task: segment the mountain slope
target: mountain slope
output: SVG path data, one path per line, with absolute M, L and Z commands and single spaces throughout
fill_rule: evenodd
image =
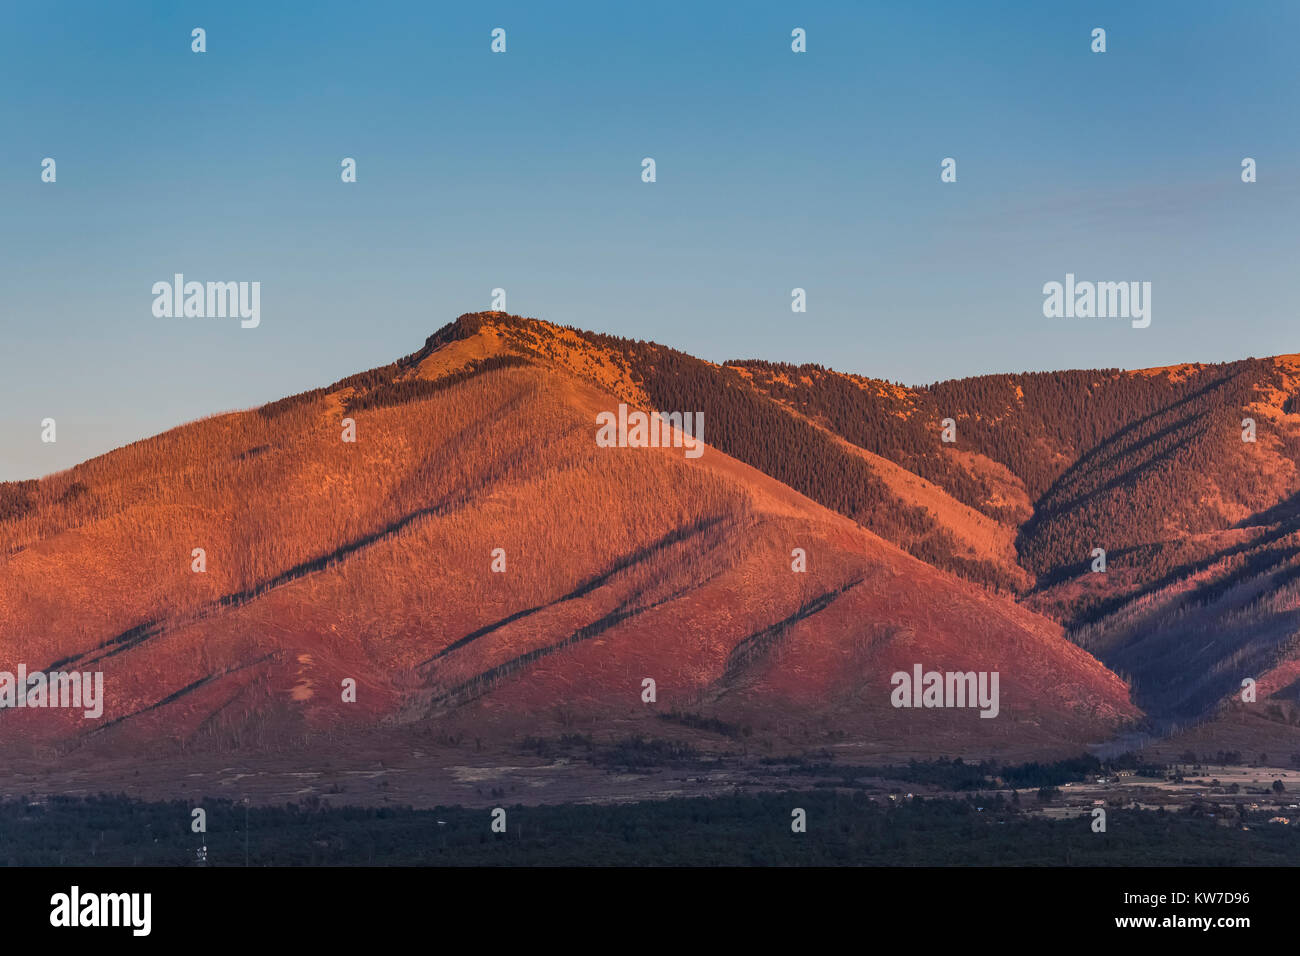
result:
M 672 408 L 706 408 L 717 446 L 870 529 L 931 565 L 1008 593 L 1068 626 L 1073 639 L 1133 680 L 1143 706 L 1158 716 L 1182 721 L 1208 716 L 1244 674 L 1294 660 L 1297 633 L 1286 590 L 1296 566 L 1291 535 L 1300 518 L 1300 357 L 1290 356 L 1123 372 L 1117 369 L 994 375 L 910 388 L 821 368 L 748 361 L 716 366 L 659 346 L 566 329 L 557 336 L 531 320 L 467 316 L 441 335 L 471 335 L 485 321 L 522 352 L 545 355 L 629 398 Z M 1106 573 L 1091 573 L 1095 548 L 1106 550 Z M 940 424 L 951 417 L 957 441 L 942 442 Z M 1253 420 L 1256 441 L 1242 441 L 1245 419 Z M 584 349 L 599 349 L 600 363 L 589 364 Z

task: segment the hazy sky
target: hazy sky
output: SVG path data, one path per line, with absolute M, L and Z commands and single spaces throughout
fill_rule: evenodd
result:
M 394 360 L 458 314 L 489 308 L 492 288 L 505 287 L 509 312 L 670 345 L 715 361 L 745 357 L 811 363 L 917 384 L 983 372 L 1099 366 L 1135 367 L 1300 351 L 1294 287 L 1300 226 L 1300 5 L 1293 2 L 757 3 L 222 3 L 6 3 L 0 14 L 0 330 L 0 480 L 35 477 L 202 415 L 259 404 Z M 1142 330 L 1116 319 L 1044 319 L 1042 286 L 1070 272 L 1082 279 L 1152 282 L 1152 326 Z M 261 282 L 261 327 L 242 330 L 237 319 L 154 318 L 152 284 L 179 272 L 193 280 Z M 808 313 L 791 314 L 791 288 L 807 289 Z M 358 183 L 340 182 L 341 158 L 357 159 Z M 1257 159 L 1259 182 L 1241 183 L 1241 158 Z M 58 443 L 40 443 L 40 421 L 57 419 Z M 957 183 L 940 183 L 942 158 L 957 159 Z M 191 53 L 191 28 L 207 29 L 207 53 Z M 1107 29 L 1107 53 L 1090 52 L 1092 28 Z M 807 54 L 790 51 L 792 28 L 807 30 Z M 507 30 L 507 53 L 490 52 L 492 28 Z M 40 182 L 42 158 L 57 160 L 57 183 Z M 657 183 L 641 182 L 641 159 L 656 159 Z

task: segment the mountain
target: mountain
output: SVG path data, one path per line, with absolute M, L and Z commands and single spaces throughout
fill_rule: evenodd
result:
M 1137 702 L 1163 727 L 1203 720 L 1221 708 L 1248 675 L 1280 687 L 1300 649 L 1300 584 L 1300 355 L 1123 372 L 1117 369 L 984 376 L 911 388 L 822 368 L 747 361 L 713 365 L 661 346 L 568 330 L 564 347 L 527 320 L 513 320 L 505 333 L 519 350 L 558 361 L 629 400 L 659 408 L 704 408 L 715 446 L 865 527 L 931 565 L 1008 595 L 1067 627 L 1070 637 L 1132 683 Z M 1106 573 L 1092 572 L 1096 548 L 1106 550 Z M 592 347 L 602 350 L 599 374 L 583 357 Z M 952 419 L 956 442 L 941 440 L 944 419 Z M 481 318 L 465 318 L 460 334 L 469 332 Z
M 266 752 L 311 742 L 340 750 L 369 734 L 436 736 L 507 750 L 536 735 L 662 736 L 669 723 L 710 746 L 786 754 L 826 747 L 851 758 L 1070 754 L 1135 726 L 1195 733 L 1204 746 L 1262 725 L 1286 747 L 1300 720 L 1291 700 L 1300 672 L 1300 356 L 1124 372 L 1117 369 L 985 376 L 912 388 L 821 368 L 742 360 L 717 365 L 665 347 L 493 312 L 463 315 L 399 361 L 259 408 L 194 422 L 40 480 L 0 485 L 0 668 L 103 670 L 106 708 L 98 722 L 59 710 L 0 710 L 0 747 L 12 752 Z M 992 720 L 972 709 L 892 707 L 892 674 L 924 670 L 999 673 L 1000 711 Z M 705 449 L 599 447 L 598 420 L 619 408 L 703 414 Z M 1233 703 L 1245 676 L 1258 680 L 1258 704 Z M 342 701 L 343 681 L 356 681 L 356 703 Z M 654 679 L 657 700 L 642 701 L 644 679 Z M 1093 571 L 1095 548 L 1105 549 L 1105 572 Z M 191 570 L 201 547 L 207 570 Z
M 1016 552 L 1017 528 L 1032 516 L 1029 483 L 987 450 L 947 449 L 919 425 L 928 393 L 825 373 L 814 377 L 807 402 L 783 393 L 785 373 L 752 364 L 717 366 L 658 345 L 621 340 L 494 312 L 463 316 L 400 361 L 249 411 L 214 416 L 130 445 L 39 481 L 0 485 L 0 669 L 103 671 L 104 716 L 37 708 L 0 710 L 0 748 L 11 754 L 90 752 L 103 762 L 199 753 L 271 753 L 309 745 L 341 753 L 368 734 L 476 740 L 476 748 L 507 750 L 536 735 L 663 736 L 670 715 L 712 746 L 785 753 L 824 747 L 863 760 L 916 755 L 1066 755 L 1112 736 L 1141 717 L 1124 681 L 1067 638 L 1061 623 L 1016 600 L 1034 581 Z M 595 441 L 598 418 L 624 404 L 643 410 L 704 412 L 703 454 L 690 458 L 681 447 L 602 448 Z M 892 674 L 923 670 L 999 673 L 998 716 L 984 720 L 976 708 L 894 708 Z M 872 447 L 830 412 L 847 381 L 870 402 L 913 409 L 904 425 L 933 446 L 912 457 Z M 656 701 L 642 700 L 644 679 L 655 681 Z M 344 681 L 355 681 L 355 702 L 344 701 Z

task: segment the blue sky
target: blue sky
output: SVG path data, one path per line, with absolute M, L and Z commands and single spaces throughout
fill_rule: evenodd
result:
M 460 313 L 489 308 L 492 288 L 505 287 L 509 312 L 669 344 L 713 361 L 746 357 L 813 363 L 914 384 L 985 372 L 1102 366 L 1137 367 L 1300 351 L 1293 282 L 1300 243 L 1299 5 L 1292 3 L 698 3 L 608 4 L 226 3 L 8 4 L 0 14 L 0 258 L 0 480 L 35 477 L 202 415 L 259 404 L 396 359 Z M 1070 272 L 1082 279 L 1151 281 L 1152 326 L 1137 331 L 1120 319 L 1044 319 L 1042 286 Z M 179 272 L 194 280 L 262 282 L 262 325 L 245 331 L 235 319 L 154 318 L 150 286 Z M 58 444 L 39 442 L 42 418 L 58 420 Z M 790 313 L 790 289 L 807 289 L 808 313 Z M 357 158 L 358 183 L 340 182 L 342 157 Z M 807 29 L 808 53 L 790 52 L 790 29 Z M 939 182 L 941 159 L 957 159 L 957 183 Z M 1242 184 L 1240 161 L 1256 158 L 1260 181 Z M 489 52 L 492 28 L 507 29 L 507 53 Z M 190 30 L 206 28 L 208 52 L 191 53 Z M 1107 29 L 1107 53 L 1090 52 L 1090 31 Z M 57 160 L 57 183 L 39 181 L 44 156 Z M 644 156 L 656 158 L 657 183 L 640 181 Z

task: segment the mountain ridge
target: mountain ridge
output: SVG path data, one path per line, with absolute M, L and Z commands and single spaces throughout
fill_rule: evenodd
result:
M 193 422 L 34 482 L 0 484 L 0 570 L 18 585 L 0 598 L 0 650 L 42 655 L 28 664 L 146 662 L 96 737 L 241 747 L 249 735 L 285 739 L 335 726 L 495 726 L 502 741 L 535 722 L 635 727 L 646 711 L 634 675 L 653 670 L 677 706 L 760 729 L 772 746 L 792 746 L 816 725 L 864 754 L 897 753 L 901 739 L 916 753 L 1061 752 L 1115 733 L 1141 718 L 1118 671 L 1153 718 L 1212 720 L 1247 666 L 1274 695 L 1296 659 L 1300 417 L 1292 412 L 1300 371 L 1295 355 L 1214 365 L 993 376 L 911 388 L 820 368 L 750 361 L 713 364 L 662 346 L 496 313 L 466 313 L 399 360 L 253 409 Z M 927 655 L 960 670 L 1006 668 L 1007 716 L 995 733 L 947 714 L 889 708 L 887 675 Z M 705 413 L 707 451 L 697 469 L 660 448 L 601 458 L 592 441 L 594 414 L 612 403 Z M 63 747 L 86 742 L 73 723 L 12 712 L 36 740 Z M 410 564 L 431 561 L 449 606 L 429 608 Z M 350 674 L 362 690 L 354 711 L 341 711 L 323 690 Z M 198 540 L 215 559 L 201 578 L 184 567 Z M 1244 449 L 1237 420 L 1245 411 L 1258 418 L 1259 440 Z M 583 530 L 586 512 L 611 515 L 602 542 Z M 512 571 L 488 572 L 488 542 L 500 542 Z M 1173 500 L 1171 490 L 1193 479 L 1215 497 Z M 809 577 L 791 572 L 791 549 L 809 541 Z M 1105 576 L 1087 570 L 1097 540 L 1109 547 Z M 353 418 L 361 438 L 351 446 L 337 439 L 343 418 Z M 941 442 L 941 416 L 956 421 L 957 443 Z M 1177 650 L 1186 634 L 1200 634 L 1194 655 Z M 1231 618 L 1230 640 L 1211 636 Z M 50 600 L 50 580 L 71 610 Z

